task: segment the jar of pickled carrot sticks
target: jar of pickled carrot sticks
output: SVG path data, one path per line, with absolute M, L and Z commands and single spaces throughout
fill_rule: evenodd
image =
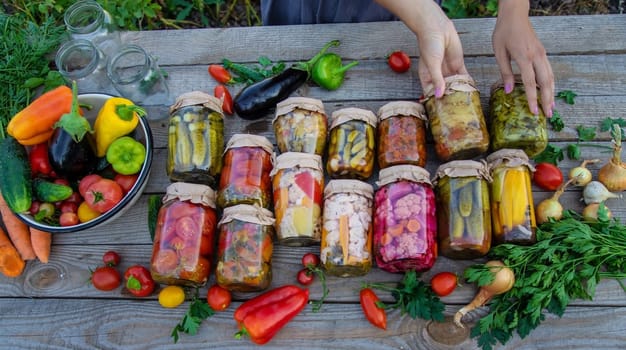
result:
M 377 156 L 378 164 L 381 169 L 394 165 L 409 164 L 425 167 L 426 159 L 426 126 L 427 120 L 424 108 L 420 103 L 407 101 L 396 101 L 385 104 L 378 110 L 377 144 Z

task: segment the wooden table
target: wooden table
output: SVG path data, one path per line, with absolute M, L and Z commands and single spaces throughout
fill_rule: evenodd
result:
M 151 124 L 156 143 L 152 173 L 144 194 L 138 204 L 110 225 L 74 234 L 59 234 L 54 237 L 50 264 L 30 262 L 21 277 L 10 279 L 0 276 L 0 348 L 144 349 L 149 348 L 253 348 L 251 341 L 232 339 L 237 327 L 232 318 L 234 308 L 254 294 L 235 293 L 234 302 L 228 311 L 219 313 L 205 321 L 196 336 L 183 335 L 178 344 L 173 344 L 169 333 L 186 311 L 187 303 L 176 309 L 164 309 L 156 301 L 157 294 L 145 299 L 134 298 L 121 288 L 113 292 L 99 292 L 88 284 L 89 268 L 97 267 L 104 252 L 113 248 L 123 256 L 121 270 L 132 264 L 149 264 L 152 247 L 147 224 L 147 199 L 149 194 L 162 194 L 169 182 L 165 172 L 167 119 Z M 381 23 L 130 32 L 122 34 L 125 42 L 139 44 L 156 57 L 159 63 L 169 74 L 169 86 L 173 96 L 193 90 L 212 92 L 215 83 L 207 73 L 207 65 L 225 58 L 244 63 L 254 63 L 260 55 L 289 63 L 309 58 L 325 43 L 333 39 L 341 39 L 341 47 L 333 49 L 348 60 L 357 59 L 362 63 L 348 72 L 345 84 L 334 93 L 312 86 L 302 87 L 296 94 L 323 99 L 328 114 L 337 109 L 350 106 L 370 109 L 375 112 L 385 103 L 394 100 L 415 100 L 422 92 L 416 76 L 418 53 L 414 36 L 401 22 Z M 605 117 L 626 117 L 626 15 L 532 17 L 533 24 L 549 55 L 556 79 L 556 91 L 571 90 L 578 94 L 574 106 L 558 101 L 556 106 L 567 126 L 562 132 L 550 132 L 550 141 L 561 148 L 575 141 L 577 125 L 597 127 Z M 413 319 L 396 311 L 389 313 L 388 329 L 383 331 L 373 327 L 365 320 L 358 302 L 358 289 L 362 281 L 398 281 L 401 276 L 374 269 L 367 276 L 360 278 L 328 278 L 330 293 L 321 313 L 312 313 L 310 305 L 280 332 L 265 348 L 350 349 L 449 349 L 424 337 L 425 321 Z M 549 314 L 543 324 L 524 339 L 515 336 L 504 349 L 614 349 L 626 347 L 626 295 L 616 281 L 603 281 L 598 287 L 594 301 L 573 300 L 562 319 Z M 495 19 L 463 19 L 455 21 L 465 51 L 467 68 L 479 85 L 485 110 L 490 85 L 500 77 L 490 41 Z M 272 287 L 294 282 L 303 252 L 319 251 L 319 247 L 291 248 L 276 246 L 273 262 L 274 276 Z M 270 123 L 273 114 L 259 121 L 246 121 L 235 116 L 226 118 L 226 140 L 234 133 L 252 133 L 274 138 Z M 410 53 L 414 63 L 409 74 L 395 74 L 387 67 L 385 56 L 396 48 Z M 444 299 L 447 314 L 452 314 L 471 299 L 477 290 L 467 283 Z M 440 257 L 432 270 L 422 276 L 427 281 L 434 273 L 445 270 L 460 272 L 475 261 L 456 261 Z M 580 210 L 580 191 L 572 189 L 563 196 L 565 206 Z M 607 202 L 617 217 L 626 217 L 626 205 L 622 199 Z M 583 158 L 608 158 L 607 154 L 592 148 L 583 148 Z M 310 287 L 312 300 L 321 297 L 321 284 L 317 282 Z M 432 174 L 439 164 L 431 150 L 427 168 Z M 149 106 L 151 112 L 167 117 L 167 107 Z M 598 133 L 597 142 L 609 145 L 609 133 Z M 477 349 L 475 341 L 468 340 L 456 348 Z M 565 171 L 579 163 L 567 159 L 561 163 Z M 535 202 L 549 195 L 536 188 Z M 591 165 L 594 175 L 600 165 Z

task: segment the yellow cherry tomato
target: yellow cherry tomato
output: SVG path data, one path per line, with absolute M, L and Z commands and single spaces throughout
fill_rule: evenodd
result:
M 77 214 L 80 222 L 83 223 L 91 220 L 101 215 L 101 213 L 92 209 L 92 208 L 88 206 L 86 202 L 82 202 L 79 206 L 77 210 Z
M 175 285 L 171 285 L 164 288 L 159 292 L 158 299 L 160 305 L 166 308 L 174 308 L 178 306 L 184 302 L 185 298 L 185 293 L 183 288 Z

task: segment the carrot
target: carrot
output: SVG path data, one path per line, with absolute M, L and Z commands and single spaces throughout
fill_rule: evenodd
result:
M 0 270 L 5 276 L 10 277 L 16 277 L 20 275 L 24 269 L 25 263 L 18 252 L 15 248 L 4 230 L 0 227 Z
M 43 263 L 48 263 L 51 249 L 52 235 L 50 232 L 43 231 L 32 227 L 28 228 L 30 229 L 31 242 L 35 253 L 38 259 Z
M 27 225 L 18 218 L 12 211 L 0 193 L 0 210 L 6 231 L 6 232 L 10 238 L 13 245 L 20 255 L 23 260 L 31 260 L 36 258 L 36 255 L 33 249 L 29 230 Z

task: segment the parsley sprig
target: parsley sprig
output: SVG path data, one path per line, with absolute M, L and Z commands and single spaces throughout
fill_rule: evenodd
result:
M 584 221 L 581 216 L 572 211 L 565 211 L 563 219 L 542 224 L 537 230 L 537 243 L 531 246 L 522 246 L 510 244 L 499 245 L 491 249 L 489 256 L 495 259 L 500 259 L 515 271 L 516 281 L 514 286 L 509 292 L 495 297 L 490 305 L 490 312 L 472 328 L 471 334 L 483 349 L 489 350 L 499 342 L 505 344 L 515 332 L 523 339 L 545 319 L 544 310 L 560 317 L 564 314 L 566 307 L 572 299 L 582 299 L 591 300 L 594 296 L 597 283 L 604 278 L 616 279 L 621 284 L 620 279 L 626 278 L 626 226 L 615 219 L 609 220 L 608 209 L 601 204 L 597 222 Z M 474 265 L 465 270 L 465 277 L 471 282 L 481 282 L 489 272 L 478 265 Z M 626 293 L 626 287 L 622 286 Z
M 203 320 L 214 315 L 215 311 L 204 301 L 199 298 L 199 292 L 196 287 L 194 296 L 187 311 L 179 323 L 172 329 L 171 335 L 175 344 L 179 339 L 179 331 L 190 335 L 196 335 Z
M 420 280 L 415 270 L 408 270 L 404 275 L 402 280 L 395 286 L 390 285 L 382 282 L 376 283 L 365 283 L 364 287 L 372 288 L 388 292 L 394 297 L 395 302 L 390 304 L 384 304 L 384 309 L 400 309 L 402 314 L 408 313 L 411 318 L 419 318 L 427 320 L 443 321 L 444 317 L 443 313 L 445 306 L 426 283 Z

